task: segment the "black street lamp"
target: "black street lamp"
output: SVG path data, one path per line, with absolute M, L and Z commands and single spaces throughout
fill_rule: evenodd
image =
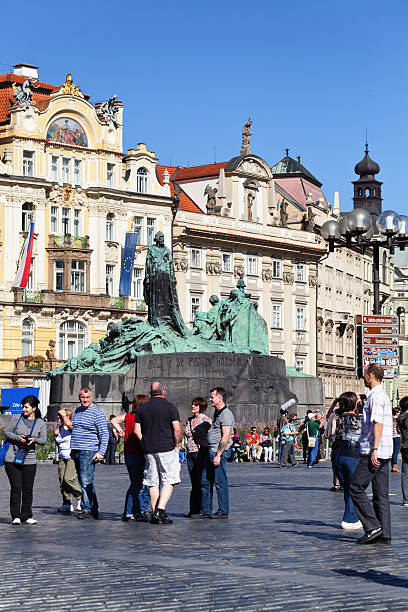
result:
M 377 315 L 381 313 L 379 284 L 380 286 L 380 247 L 387 248 L 393 254 L 396 246 L 403 250 L 408 243 L 408 217 L 389 210 L 382 212 L 373 223 L 373 218 L 367 210 L 362 208 L 357 208 L 341 218 L 339 222 L 332 220 L 325 222 L 321 228 L 321 235 L 329 244 L 329 252 L 334 252 L 335 247 L 358 248 L 363 254 L 367 248 L 373 249 L 373 281 L 374 295 L 373 314 Z

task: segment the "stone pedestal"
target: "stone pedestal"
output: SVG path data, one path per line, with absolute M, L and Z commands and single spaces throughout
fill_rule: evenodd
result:
M 104 411 L 107 417 L 111 414 L 119 414 L 127 410 L 128 404 L 136 394 L 149 394 L 151 381 L 160 381 L 167 387 L 167 399 L 177 405 L 183 422 L 191 413 L 191 400 L 198 395 L 208 399 L 211 388 L 218 386 L 224 387 L 228 394 L 227 402 L 234 414 L 237 422 L 251 421 L 268 422 L 278 417 L 280 405 L 294 396 L 304 408 L 304 398 L 298 398 L 290 389 L 289 380 L 286 376 L 285 362 L 275 357 L 264 355 L 225 353 L 172 353 L 174 354 L 144 355 L 138 357 L 136 363 L 127 374 L 61 374 L 52 379 L 48 419 L 54 421 L 57 410 L 61 407 L 74 409 L 78 404 L 78 392 L 82 386 L 88 386 L 93 390 L 94 400 Z M 317 379 L 311 378 L 301 380 L 313 385 Z M 305 388 L 309 384 L 301 382 Z

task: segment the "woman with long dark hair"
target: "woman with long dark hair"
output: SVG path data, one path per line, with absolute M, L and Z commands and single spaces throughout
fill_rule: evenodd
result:
M 129 413 L 118 416 L 111 419 L 112 424 L 120 436 L 124 436 L 124 457 L 130 480 L 130 485 L 126 494 L 124 511 L 121 520 L 126 521 L 133 519 L 143 522 L 147 522 L 150 518 L 149 507 L 150 503 L 149 490 L 143 483 L 143 477 L 145 461 L 143 446 L 134 433 L 135 423 L 135 415 L 139 407 L 149 400 L 149 396 L 140 394 L 134 397 L 131 410 Z M 125 427 L 123 432 L 121 426 L 123 423 Z
M 344 491 L 345 508 L 343 518 L 341 525 L 342 529 L 350 530 L 361 529 L 362 525 L 359 519 L 350 495 L 350 483 L 359 461 L 360 455 L 359 441 L 361 432 L 361 416 L 358 412 L 358 396 L 353 392 L 345 392 L 339 396 L 337 412 L 338 415 L 336 437 L 337 442 L 336 465 L 336 472 Z
M 22 399 L 22 415 L 16 415 L 10 421 L 5 430 L 5 438 L 10 444 L 5 457 L 5 470 L 10 483 L 10 512 L 13 525 L 28 524 L 36 524 L 37 522 L 32 516 L 33 487 L 36 471 L 36 445 L 45 445 L 47 437 L 46 426 L 41 417 L 41 413 L 38 407 L 39 399 L 31 394 Z
M 205 500 L 203 505 L 202 495 L 203 491 L 201 485 L 202 476 L 209 452 L 208 447 L 207 435 L 211 425 L 212 421 L 205 413 L 207 406 L 207 401 L 201 397 L 197 397 L 192 400 L 191 410 L 192 414 L 187 420 L 185 426 L 185 432 L 187 451 L 187 466 L 191 481 L 191 486 L 189 510 L 184 517 L 193 518 L 198 518 L 202 516 L 208 517 L 203 514 L 203 507 L 208 507 L 208 501 Z

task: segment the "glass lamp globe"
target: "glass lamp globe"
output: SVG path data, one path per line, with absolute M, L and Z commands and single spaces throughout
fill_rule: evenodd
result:
M 408 216 L 404 215 L 399 215 L 399 216 L 401 220 L 401 224 L 400 229 L 398 233 L 399 236 L 407 236 L 408 234 Z
M 347 220 L 347 216 L 343 216 L 340 220 L 338 224 L 340 233 L 343 236 L 350 236 L 353 234 L 352 233 L 348 226 Z
M 362 238 L 366 240 L 371 240 L 374 234 L 374 230 L 372 226 L 367 230 L 367 231 L 362 234 Z
M 362 208 L 356 208 L 346 216 L 347 224 L 349 230 L 354 234 L 362 234 L 368 231 L 372 225 L 372 219 L 370 213 L 366 210 Z
M 398 233 L 400 229 L 401 225 L 401 219 L 399 215 L 395 212 L 391 210 L 386 210 L 379 215 L 376 220 L 376 224 L 379 231 L 383 234 L 394 235 Z
M 324 223 L 321 228 L 321 236 L 326 240 L 332 240 L 340 238 L 339 224 L 334 220 L 329 220 Z

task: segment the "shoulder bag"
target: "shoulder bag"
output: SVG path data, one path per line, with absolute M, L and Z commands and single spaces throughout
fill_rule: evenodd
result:
M 10 446 L 10 442 L 9 442 L 5 439 L 2 444 L 0 448 L 0 466 L 3 466 L 5 462 L 5 457 Z M 14 426 L 13 433 L 14 433 L 17 428 L 20 421 L 22 417 L 22 415 L 20 415 L 15 427 Z
M 16 450 L 14 449 L 15 454 L 14 463 L 16 465 L 20 465 L 20 466 L 24 465 L 25 460 L 29 451 L 20 449 Z M 33 424 L 29 436 L 28 434 L 28 438 L 31 438 L 36 422 L 37 419 L 34 419 L 34 423 Z

